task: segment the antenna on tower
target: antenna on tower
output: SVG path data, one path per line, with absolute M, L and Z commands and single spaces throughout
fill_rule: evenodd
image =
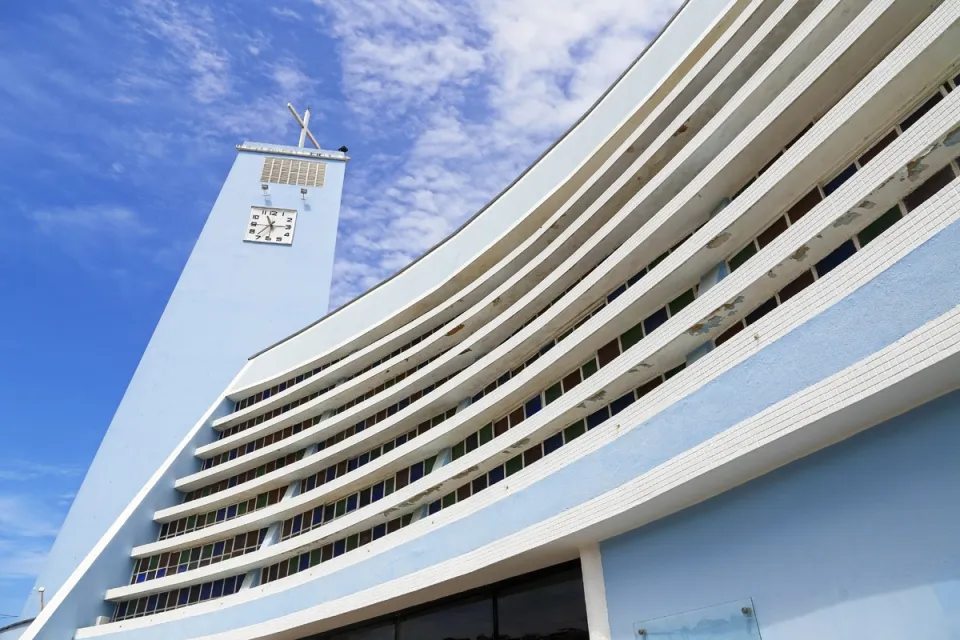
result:
M 309 138 L 309 139 L 317 149 L 321 148 L 308 127 L 311 111 L 309 105 L 306 109 L 302 119 L 291 103 L 287 103 L 287 108 L 296 119 L 301 128 L 298 147 L 303 148 L 305 144 L 305 138 Z

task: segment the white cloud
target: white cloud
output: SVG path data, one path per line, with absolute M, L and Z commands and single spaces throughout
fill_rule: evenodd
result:
M 29 215 L 40 232 L 50 235 L 56 235 L 66 240 L 80 236 L 79 240 L 86 242 L 97 237 L 104 239 L 124 239 L 139 238 L 153 234 L 155 230 L 144 221 L 133 211 L 125 207 L 107 205 L 105 206 L 84 206 L 47 210 L 33 211 Z
M 13 494 L 0 494 L 0 538 L 48 538 L 55 535 L 60 527 L 50 519 L 50 510 L 39 497 Z
M 254 56 L 258 56 L 270 50 L 272 45 L 272 39 L 269 34 L 258 28 L 255 32 L 248 34 L 241 34 L 241 41 L 245 42 L 244 46 L 247 52 Z
M 299 21 L 304 20 L 300 13 L 290 8 L 270 7 L 270 12 L 277 17 Z
M 0 581 L 36 577 L 42 568 L 50 545 L 59 528 L 59 519 L 68 505 L 60 501 L 47 501 L 41 495 L 7 494 L 0 493 Z
M 478 33 L 470 26 L 472 19 L 468 4 L 446 3 L 433 0 L 355 0 L 334 0 L 328 3 L 324 0 L 320 5 L 332 13 L 331 31 L 340 40 L 345 92 L 352 108 L 369 116 L 399 115 L 412 106 L 427 105 L 442 92 L 446 99 L 456 99 L 474 74 L 485 69 L 484 52 L 475 39 Z
M 61 519 L 72 502 L 74 493 L 62 493 L 64 482 L 74 482 L 65 478 L 77 478 L 82 470 L 72 465 L 55 465 L 29 460 L 8 460 L 0 471 L 0 581 L 35 577 L 41 570 L 50 545 L 60 526 Z
M 286 101 L 304 99 L 316 89 L 317 81 L 285 50 L 274 50 L 272 32 L 262 25 L 256 28 L 236 27 L 243 19 L 243 11 L 230 5 L 177 2 L 173 0 L 135 0 L 133 8 L 123 12 L 132 32 L 146 40 L 128 65 L 129 69 L 116 82 L 115 102 L 134 104 L 150 102 L 152 106 L 167 109 L 179 117 L 164 122 L 164 131 L 150 132 L 162 138 L 174 131 L 193 143 L 212 138 L 209 148 L 219 151 L 226 138 L 232 141 L 252 136 L 275 140 L 294 127 L 284 108 Z M 272 10 L 272 14 L 292 19 L 295 10 Z M 159 53 L 154 50 L 157 43 L 163 46 Z
M 216 25 L 209 9 L 198 4 L 186 5 L 169 0 L 136 0 L 132 10 L 138 21 L 150 34 L 168 43 L 177 61 L 191 73 L 191 89 L 193 97 L 201 103 L 210 103 L 227 95 L 231 90 L 230 58 L 226 50 L 217 44 L 218 40 L 215 35 Z
M 25 544 L 20 541 L 10 541 L 0 540 L 0 581 L 24 578 L 35 578 L 43 568 L 47 556 L 46 545 Z
M 29 461 L 8 461 L 0 471 L 0 482 L 7 481 L 23 482 L 30 481 L 45 477 L 52 477 L 75 476 L 81 471 L 73 466 L 55 465 Z
M 287 62 L 279 62 L 272 65 L 272 78 L 283 95 L 294 97 L 302 95 L 312 88 L 316 84 L 314 80 L 300 69 L 295 62 L 285 61 Z
M 123 288 L 131 291 L 151 285 L 150 276 L 134 273 L 146 263 L 167 270 L 179 272 L 193 242 L 167 233 L 158 233 L 157 229 L 136 212 L 126 207 L 113 205 L 89 205 L 27 212 L 27 218 L 33 222 L 36 231 L 47 246 L 55 246 L 86 270 Z M 0 480 L 11 473 L 17 473 L 17 466 L 0 471 Z
M 332 303 L 337 306 L 405 265 L 449 234 L 524 169 L 548 145 L 574 122 L 627 66 L 678 7 L 681 0 L 608 0 L 585 4 L 578 0 L 475 0 L 458 4 L 435 0 L 313 0 L 323 13 L 323 22 L 339 42 L 344 89 L 349 105 L 370 135 L 401 140 L 403 155 L 369 158 L 361 169 L 351 165 L 344 202 Z

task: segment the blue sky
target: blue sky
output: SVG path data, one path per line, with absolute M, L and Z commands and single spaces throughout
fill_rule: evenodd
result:
M 8 230 L 0 251 L 0 403 L 0 614 L 17 614 L 131 376 L 235 154 L 233 146 L 244 139 L 294 144 L 298 133 L 283 104 L 314 108 L 311 128 L 324 147 L 350 147 L 331 304 L 337 306 L 395 272 L 452 231 L 507 184 L 575 121 L 639 52 L 679 5 L 679 0 L 337 0 L 123 0 L 11 0 L 0 5 L 0 221 Z

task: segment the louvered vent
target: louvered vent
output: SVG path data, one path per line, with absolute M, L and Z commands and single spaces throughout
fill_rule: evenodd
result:
M 289 185 L 296 185 L 310 187 L 323 187 L 325 172 L 325 163 L 320 162 L 281 158 L 265 158 L 260 182 Z

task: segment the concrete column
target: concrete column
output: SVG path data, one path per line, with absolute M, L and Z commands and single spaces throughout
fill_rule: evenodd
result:
M 729 274 L 729 271 L 726 262 L 720 262 L 709 271 L 701 277 L 698 292 L 698 296 L 702 295 L 707 291 L 718 283 Z M 713 350 L 713 342 L 707 341 L 686 355 L 686 365 L 689 366 Z
M 726 208 L 731 202 L 730 198 L 724 196 L 718 203 L 709 215 L 711 219 Z
M 698 293 L 698 297 L 702 295 L 717 284 L 729 274 L 728 268 L 726 262 L 720 262 L 709 271 L 702 276 L 699 284 Z
M 600 549 L 598 544 L 594 543 L 580 548 L 580 557 L 587 615 L 589 636 L 591 640 L 610 640 L 611 638 Z
M 448 447 L 439 452 L 430 470 L 430 472 L 436 471 L 450 462 L 452 458 L 452 449 Z M 428 505 L 424 505 L 414 512 L 411 522 L 415 522 L 428 516 Z
M 321 413 L 321 421 L 324 421 L 336 415 L 335 410 L 329 409 Z M 331 387 L 331 389 L 339 386 L 349 379 L 345 377 L 336 380 Z M 317 450 L 314 448 L 314 452 Z
M 702 295 L 718 283 L 729 274 L 729 271 L 726 262 L 720 262 L 702 276 L 699 284 L 698 293 L 698 297 Z M 685 361 L 687 366 L 689 366 L 713 350 L 713 343 L 708 341 L 687 354 Z M 730 204 L 729 198 L 723 198 L 710 214 L 710 219 L 715 216 Z
M 685 360 L 686 367 L 688 367 L 709 353 L 713 350 L 713 345 L 711 341 L 707 341 L 686 355 Z
M 725 262 L 720 262 L 709 271 L 701 277 L 698 294 L 700 296 L 718 283 L 730 273 Z M 730 198 L 723 198 L 709 215 L 710 220 L 726 208 L 730 203 Z

